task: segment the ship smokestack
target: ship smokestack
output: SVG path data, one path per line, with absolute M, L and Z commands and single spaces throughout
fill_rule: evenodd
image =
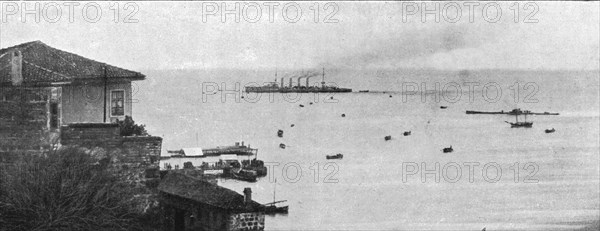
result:
M 284 86 L 284 79 L 282 76 L 281 81 L 281 88 L 285 87 Z

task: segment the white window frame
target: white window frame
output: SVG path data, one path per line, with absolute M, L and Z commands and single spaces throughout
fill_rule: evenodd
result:
M 112 89 L 114 90 L 110 90 L 109 103 L 109 111 L 110 117 L 124 117 L 126 114 L 126 93 L 125 89 Z M 113 115 L 112 107 L 112 103 L 113 99 L 112 98 L 113 92 L 119 92 L 117 91 L 122 91 L 123 93 L 123 115 Z

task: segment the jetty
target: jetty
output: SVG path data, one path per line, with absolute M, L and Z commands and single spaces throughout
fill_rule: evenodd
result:
M 171 155 L 167 157 L 161 157 L 161 159 L 178 158 L 194 158 L 192 157 L 203 158 L 209 156 L 218 156 L 226 154 L 234 155 L 251 156 L 256 156 L 259 149 L 250 148 L 250 145 L 245 146 L 243 140 L 240 145 L 240 143 L 235 141 L 235 145 L 231 146 L 219 146 L 215 148 L 203 149 L 198 147 L 194 148 L 183 148 L 179 150 L 166 150 Z
M 559 115 L 559 113 L 543 112 L 544 113 L 532 112 L 528 110 L 514 109 L 510 111 L 502 111 L 491 112 L 481 111 L 474 111 L 468 110 L 467 109 L 466 114 L 497 114 L 516 115 Z

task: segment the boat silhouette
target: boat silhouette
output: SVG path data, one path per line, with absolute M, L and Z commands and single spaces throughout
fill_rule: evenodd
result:
M 328 155 L 327 154 L 326 159 L 342 159 L 343 157 L 343 155 L 339 153 L 335 155 Z

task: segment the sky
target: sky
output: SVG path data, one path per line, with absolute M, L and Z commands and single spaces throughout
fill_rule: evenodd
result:
M 576 70 L 599 70 L 600 60 L 600 2 L 535 2 L 529 5 L 525 2 L 493 2 L 488 5 L 484 2 L 403 2 L 297 2 L 236 2 L 211 2 L 130 2 L 100 2 L 89 4 L 83 2 L 70 5 L 58 2 L 33 3 L 12 3 L 2 2 L 0 12 L 0 47 L 4 48 L 26 42 L 39 40 L 53 47 L 117 66 L 135 70 L 237 68 L 241 69 L 312 68 L 322 66 L 344 68 L 429 68 L 447 70 L 478 69 Z M 479 4 L 471 9 L 468 4 Z

